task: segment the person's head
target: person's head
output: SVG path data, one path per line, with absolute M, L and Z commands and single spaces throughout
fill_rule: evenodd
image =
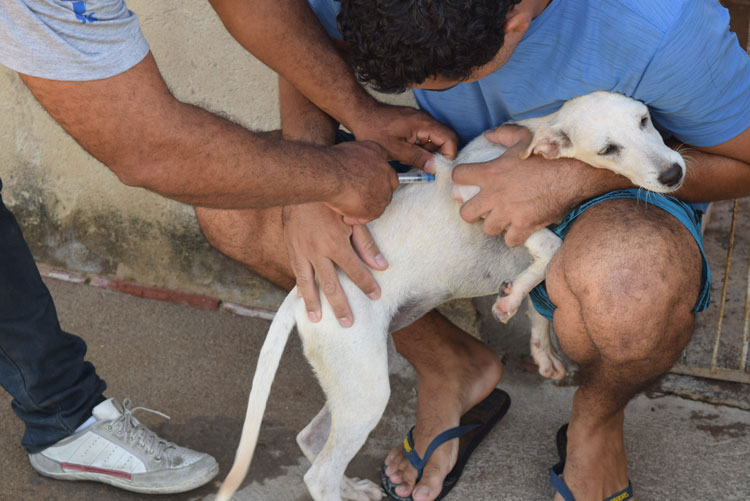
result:
M 494 71 L 507 61 L 528 27 L 531 17 L 527 11 L 519 12 L 516 6 L 521 0 L 343 0 L 337 20 L 344 41 L 349 47 L 352 65 L 359 79 L 384 92 L 400 92 L 410 88 L 444 89 L 463 81 L 474 81 Z

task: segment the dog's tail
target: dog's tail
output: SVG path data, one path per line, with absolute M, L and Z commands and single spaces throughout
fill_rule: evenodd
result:
M 249 398 L 246 416 L 234 463 L 227 477 L 223 483 L 216 497 L 216 501 L 224 501 L 231 498 L 247 474 L 256 445 L 262 420 L 270 391 L 282 354 L 290 333 L 295 324 L 294 309 L 298 299 L 295 287 L 281 304 L 271 324 L 265 341 L 260 352 Z

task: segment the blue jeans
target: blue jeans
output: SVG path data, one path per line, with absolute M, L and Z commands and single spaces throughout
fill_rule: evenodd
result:
M 52 298 L 41 277 L 15 218 L 0 199 L 0 384 L 13 396 L 12 409 L 27 426 L 21 443 L 28 452 L 35 453 L 69 435 L 90 416 L 92 408 L 104 400 L 105 382 L 98 377 L 92 364 L 84 361 L 87 347 L 82 339 L 61 330 Z

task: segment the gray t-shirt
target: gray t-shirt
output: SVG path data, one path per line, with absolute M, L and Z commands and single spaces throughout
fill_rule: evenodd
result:
M 48 79 L 72 81 L 96 80 L 114 76 L 127 70 L 142 60 L 149 51 L 149 46 L 142 33 L 136 15 L 128 9 L 124 0 L 0 0 L 0 64 L 21 73 Z

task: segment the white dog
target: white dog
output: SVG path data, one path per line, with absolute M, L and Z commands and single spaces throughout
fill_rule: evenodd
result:
M 455 298 L 482 296 L 497 292 L 501 285 L 504 292 L 492 310 L 502 321 L 511 317 L 526 294 L 543 279 L 546 268 L 561 240 L 547 229 L 531 235 L 524 248 L 508 249 L 501 237 L 485 236 L 479 224 L 468 224 L 461 219 L 450 174 L 456 164 L 488 161 L 501 155 L 506 149 L 480 136 L 463 149 L 455 162 L 435 155 L 436 182 L 428 184 L 408 185 L 399 189 L 381 217 L 367 225 L 390 265 L 386 271 L 372 271 L 382 290 L 380 300 L 372 301 L 342 273 L 338 273 L 356 319 L 352 328 L 341 328 L 329 304 L 323 300 L 323 319 L 315 324 L 308 319 L 303 301 L 293 289 L 280 306 L 261 350 L 249 400 L 247 414 L 235 462 L 216 499 L 229 499 L 244 479 L 251 461 L 270 389 L 288 336 L 296 323 L 305 352 L 328 399 L 322 410 L 296 438 L 312 467 L 303 477 L 314 500 L 381 500 L 382 490 L 370 481 L 345 478 L 344 471 L 381 417 L 390 395 L 387 348 L 389 333 L 406 326 L 440 304 Z M 596 167 L 605 168 L 628 177 L 635 184 L 657 192 L 675 191 L 683 181 L 686 167 L 681 156 L 666 146 L 653 126 L 646 105 L 616 93 L 598 92 L 567 101 L 559 111 L 548 116 L 518 122 L 532 131 L 533 140 L 525 155 L 540 154 L 548 158 L 574 157 Z M 532 318 L 532 351 L 544 375 L 562 377 L 565 369 L 550 350 L 548 321 L 539 315 Z M 463 201 L 478 193 L 477 187 L 454 187 Z M 528 267 L 530 253 L 534 262 Z

